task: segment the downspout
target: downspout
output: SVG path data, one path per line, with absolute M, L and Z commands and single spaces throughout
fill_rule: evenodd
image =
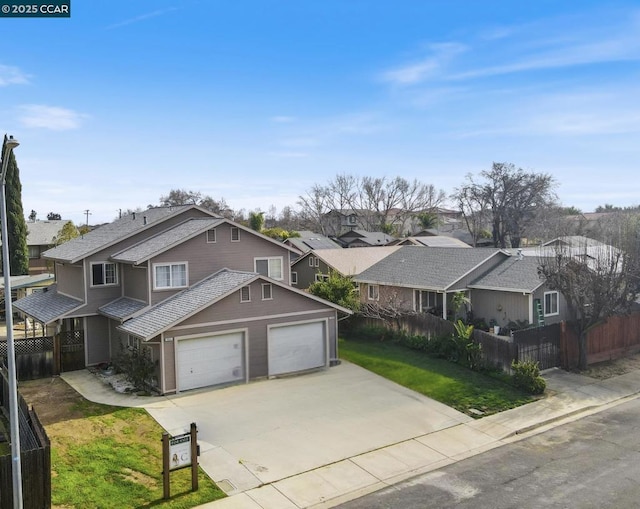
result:
M 447 293 L 448 292 L 444 291 L 443 296 L 443 314 L 442 318 L 446 320 L 447 318 Z
M 529 317 L 529 324 L 533 325 L 533 318 L 534 320 L 533 313 L 533 294 L 529 292 L 528 297 L 529 306 L 528 304 Z

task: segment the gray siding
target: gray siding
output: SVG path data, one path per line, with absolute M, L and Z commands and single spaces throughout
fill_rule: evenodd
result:
M 87 300 L 86 304 L 81 310 L 83 314 L 90 314 L 97 313 L 98 308 L 122 296 L 122 281 L 123 277 L 121 264 L 116 264 L 117 270 L 117 285 L 111 285 L 91 286 L 92 278 L 92 263 L 109 262 L 108 256 L 104 253 L 91 256 L 85 259 L 85 278 L 87 289 Z
M 558 304 L 559 310 L 559 314 L 557 315 L 545 316 L 544 318 L 547 325 L 551 324 L 558 323 L 564 320 L 570 320 L 569 314 L 567 306 L 566 300 L 562 294 L 559 294 Z M 544 310 L 544 293 L 550 291 L 546 285 L 544 285 L 534 292 L 534 299 L 540 299 L 542 305 Z M 535 313 L 534 318 L 535 320 Z
M 86 330 L 85 328 L 86 339 L 87 365 L 93 365 L 110 361 L 111 357 L 109 337 L 109 321 L 106 317 L 98 316 L 90 316 L 86 318 Z
M 84 301 L 85 296 L 84 289 L 85 280 L 83 276 L 82 263 L 73 265 L 67 264 L 55 263 L 56 279 L 59 292 L 66 295 L 80 299 Z
M 311 255 L 309 255 L 292 266 L 291 271 L 297 273 L 298 277 L 298 283 L 294 287 L 301 289 L 307 289 L 315 280 L 315 275 L 318 273 L 329 275 L 329 267 L 320 259 L 318 267 L 309 267 L 309 257 L 318 258 Z
M 240 230 L 240 242 L 231 242 L 230 224 L 222 224 L 216 228 L 216 243 L 207 243 L 205 232 L 154 258 L 150 261 L 151 267 L 157 263 L 165 263 L 188 262 L 188 270 L 189 286 L 224 268 L 253 272 L 255 268 L 254 259 L 262 257 L 282 257 L 283 283 L 289 284 L 290 280 L 289 261 L 289 251 L 284 245 L 280 246 L 246 231 Z M 158 303 L 180 290 L 166 290 L 152 291 L 152 304 Z
M 146 266 L 142 266 L 134 267 L 130 265 L 120 264 L 120 271 L 122 275 L 123 294 L 128 297 L 146 302 L 148 302 L 149 296 L 148 270 Z
M 493 318 L 500 327 L 506 327 L 511 321 L 515 322 L 519 320 L 529 320 L 530 312 L 529 308 L 530 294 L 523 294 L 520 292 L 512 292 L 471 289 L 471 304 L 474 317 L 484 319 L 488 325 Z

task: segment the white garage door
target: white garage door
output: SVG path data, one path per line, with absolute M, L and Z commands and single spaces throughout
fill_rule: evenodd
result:
M 240 332 L 228 334 L 178 340 L 177 345 L 177 359 L 178 389 L 179 391 L 244 380 L 245 376 L 244 355 L 244 334 Z
M 327 365 L 327 344 L 325 334 L 324 322 L 307 323 L 275 327 L 270 328 L 268 344 L 269 375 L 275 375 L 300 371 L 321 367 Z

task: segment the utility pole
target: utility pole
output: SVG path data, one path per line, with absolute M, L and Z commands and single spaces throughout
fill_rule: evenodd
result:
M 88 219 L 89 215 L 91 215 L 89 208 L 88 210 L 87 208 L 84 212 L 86 216 L 86 226 L 88 226 Z

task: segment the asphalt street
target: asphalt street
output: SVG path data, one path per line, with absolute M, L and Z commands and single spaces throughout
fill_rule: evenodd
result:
M 610 409 L 485 453 L 401 483 L 339 506 L 343 509 L 411 509 L 448 508 L 465 509 L 592 508 L 610 508 L 623 509 L 640 507 L 640 399 L 635 399 Z

